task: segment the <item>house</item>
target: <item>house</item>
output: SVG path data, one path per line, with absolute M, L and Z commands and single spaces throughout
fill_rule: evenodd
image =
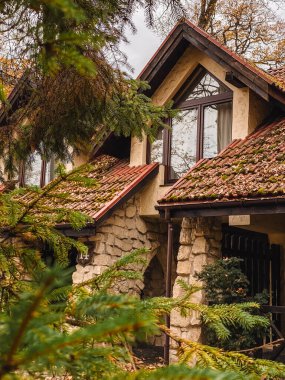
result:
M 94 149 L 90 155 L 76 157 L 75 165 L 91 161 L 92 170 L 86 170 L 86 175 L 96 180 L 96 185 L 86 187 L 67 181 L 55 187 L 54 192 L 71 194 L 64 201 L 64 206 L 87 213 L 93 220 L 83 231 L 73 231 L 66 225 L 61 226 L 65 233 L 87 242 L 89 249 L 89 256 L 79 258 L 72 278 L 75 283 L 88 279 L 101 272 L 123 254 L 135 249 L 144 247 L 149 248 L 148 265 L 140 268 L 144 273 L 144 281 L 130 281 L 122 284 L 120 291 L 136 294 L 142 297 L 155 296 L 178 296 L 182 291 L 178 284 L 179 278 L 188 282 L 195 281 L 193 274 L 205 265 L 223 256 L 238 256 L 244 259 L 244 270 L 251 282 L 251 293 L 255 294 L 265 289 L 269 290 L 271 306 L 285 305 L 284 283 L 285 215 L 285 68 L 265 72 L 224 47 L 209 35 L 188 21 L 184 20 L 176 25 L 138 77 L 150 83 L 151 89 L 146 92 L 155 103 L 161 105 L 173 98 L 176 109 L 180 109 L 180 117 L 168 121 L 171 128 L 159 132 L 157 139 L 151 146 L 146 139 L 126 138 L 110 135 L 101 147 Z M 173 311 L 169 322 L 176 333 L 195 340 L 201 340 L 201 328 L 199 316 L 193 314 L 186 319 Z M 48 172 L 49 163 L 42 163 L 39 156 L 35 163 L 35 170 L 28 175 L 43 184 Z M 154 337 L 153 343 L 157 345 L 170 344 L 162 337 Z M 196 294 L 196 302 L 204 302 L 203 291 Z M 57 207 L 57 200 L 41 199 L 42 204 L 53 202 Z M 24 171 L 21 183 L 25 183 Z

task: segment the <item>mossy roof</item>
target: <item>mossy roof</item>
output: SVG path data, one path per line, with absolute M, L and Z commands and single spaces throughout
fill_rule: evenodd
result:
M 52 185 L 57 181 L 56 179 L 46 186 L 53 189 L 38 202 L 34 210 L 36 213 L 39 209 L 41 213 L 46 209 L 48 213 L 54 208 L 64 208 L 81 212 L 90 217 L 96 222 L 100 219 L 116 206 L 140 189 L 142 184 L 151 177 L 152 173 L 154 176 L 159 168 L 157 163 L 147 165 L 133 166 L 129 166 L 129 161 L 106 155 L 101 155 L 89 164 L 84 165 L 76 172 L 59 183 L 54 186 Z M 32 202 L 37 194 L 30 192 L 21 197 L 21 201 L 27 202 Z M 81 181 L 79 178 L 90 179 L 89 183 L 85 181 Z
M 268 72 L 274 79 L 275 77 L 275 82 L 279 83 L 279 87 L 285 89 L 285 66 L 280 67 L 275 69 L 268 70 Z
M 201 160 L 172 187 L 159 202 L 160 204 L 181 203 L 222 202 L 230 200 L 237 200 L 260 199 L 276 197 L 285 197 L 285 117 L 282 120 L 276 121 L 259 129 L 244 139 L 234 140 L 227 148 L 214 158 Z

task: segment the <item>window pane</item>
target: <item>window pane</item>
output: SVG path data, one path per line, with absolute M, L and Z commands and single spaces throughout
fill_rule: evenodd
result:
M 227 92 L 231 91 L 225 86 L 221 84 L 214 78 L 208 73 L 206 73 L 200 81 L 190 93 L 185 100 L 189 100 L 198 99 L 205 97 L 216 95 Z
M 55 160 L 53 156 L 50 160 L 50 161 L 47 162 L 46 167 L 45 180 L 45 184 L 47 184 L 52 181 L 55 177 Z
M 172 122 L 171 155 L 171 159 L 170 178 L 175 179 L 179 178 L 183 174 L 196 162 L 196 151 L 197 129 L 197 121 L 198 109 L 191 109 L 180 113 L 181 119 L 174 118 Z
M 219 104 L 208 106 L 204 108 L 204 130 L 203 153 L 203 157 L 210 158 L 215 156 L 231 142 L 232 136 L 232 102 L 226 102 L 228 103 Z
M 163 153 L 163 138 L 164 130 L 161 129 L 158 133 L 156 140 L 152 143 L 151 148 L 151 162 L 157 162 L 162 163 Z
M 34 153 L 31 158 L 31 159 L 30 163 L 26 164 L 25 169 L 25 185 L 33 185 L 40 186 L 41 171 L 42 165 L 42 160 L 40 154 L 36 153 Z

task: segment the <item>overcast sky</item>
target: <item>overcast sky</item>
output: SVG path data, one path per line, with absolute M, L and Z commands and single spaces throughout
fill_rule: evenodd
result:
M 129 44 L 123 44 L 122 49 L 128 58 L 128 63 L 133 67 L 134 71 L 132 75 L 135 79 L 141 71 L 163 41 L 163 37 L 159 36 L 146 26 L 145 17 L 142 8 L 134 14 L 133 21 L 135 25 L 137 30 L 136 34 L 132 34 L 129 30 L 126 34 L 129 40 Z M 279 9 L 279 15 L 282 15 L 285 19 L 285 8 L 283 9 Z
M 147 27 L 145 22 L 145 18 L 142 9 L 134 14 L 133 21 L 137 29 L 137 33 L 133 35 L 131 32 L 126 33 L 130 44 L 124 44 L 122 47 L 123 52 L 125 53 L 128 58 L 128 63 L 133 67 L 134 71 L 132 74 L 133 77 L 137 77 L 137 76 L 155 52 L 160 45 L 163 39 L 156 34 Z

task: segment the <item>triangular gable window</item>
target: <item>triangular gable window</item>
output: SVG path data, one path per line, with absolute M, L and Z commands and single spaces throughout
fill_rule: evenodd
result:
M 152 161 L 157 161 L 157 158 L 163 157 L 164 163 L 166 167 L 166 182 L 174 181 L 180 177 L 186 172 L 200 159 L 214 157 L 231 142 L 232 137 L 232 91 L 212 75 L 200 66 L 182 87 L 175 99 L 175 108 L 180 109 L 179 116 L 168 121 L 172 129 L 163 131 L 164 137 L 159 138 L 152 146 L 151 155 Z
M 211 75 L 207 72 L 206 72 L 195 86 L 186 97 L 185 101 L 190 100 L 199 99 L 211 96 L 213 96 L 225 93 L 230 93 L 231 91 L 225 86 L 219 82 Z

